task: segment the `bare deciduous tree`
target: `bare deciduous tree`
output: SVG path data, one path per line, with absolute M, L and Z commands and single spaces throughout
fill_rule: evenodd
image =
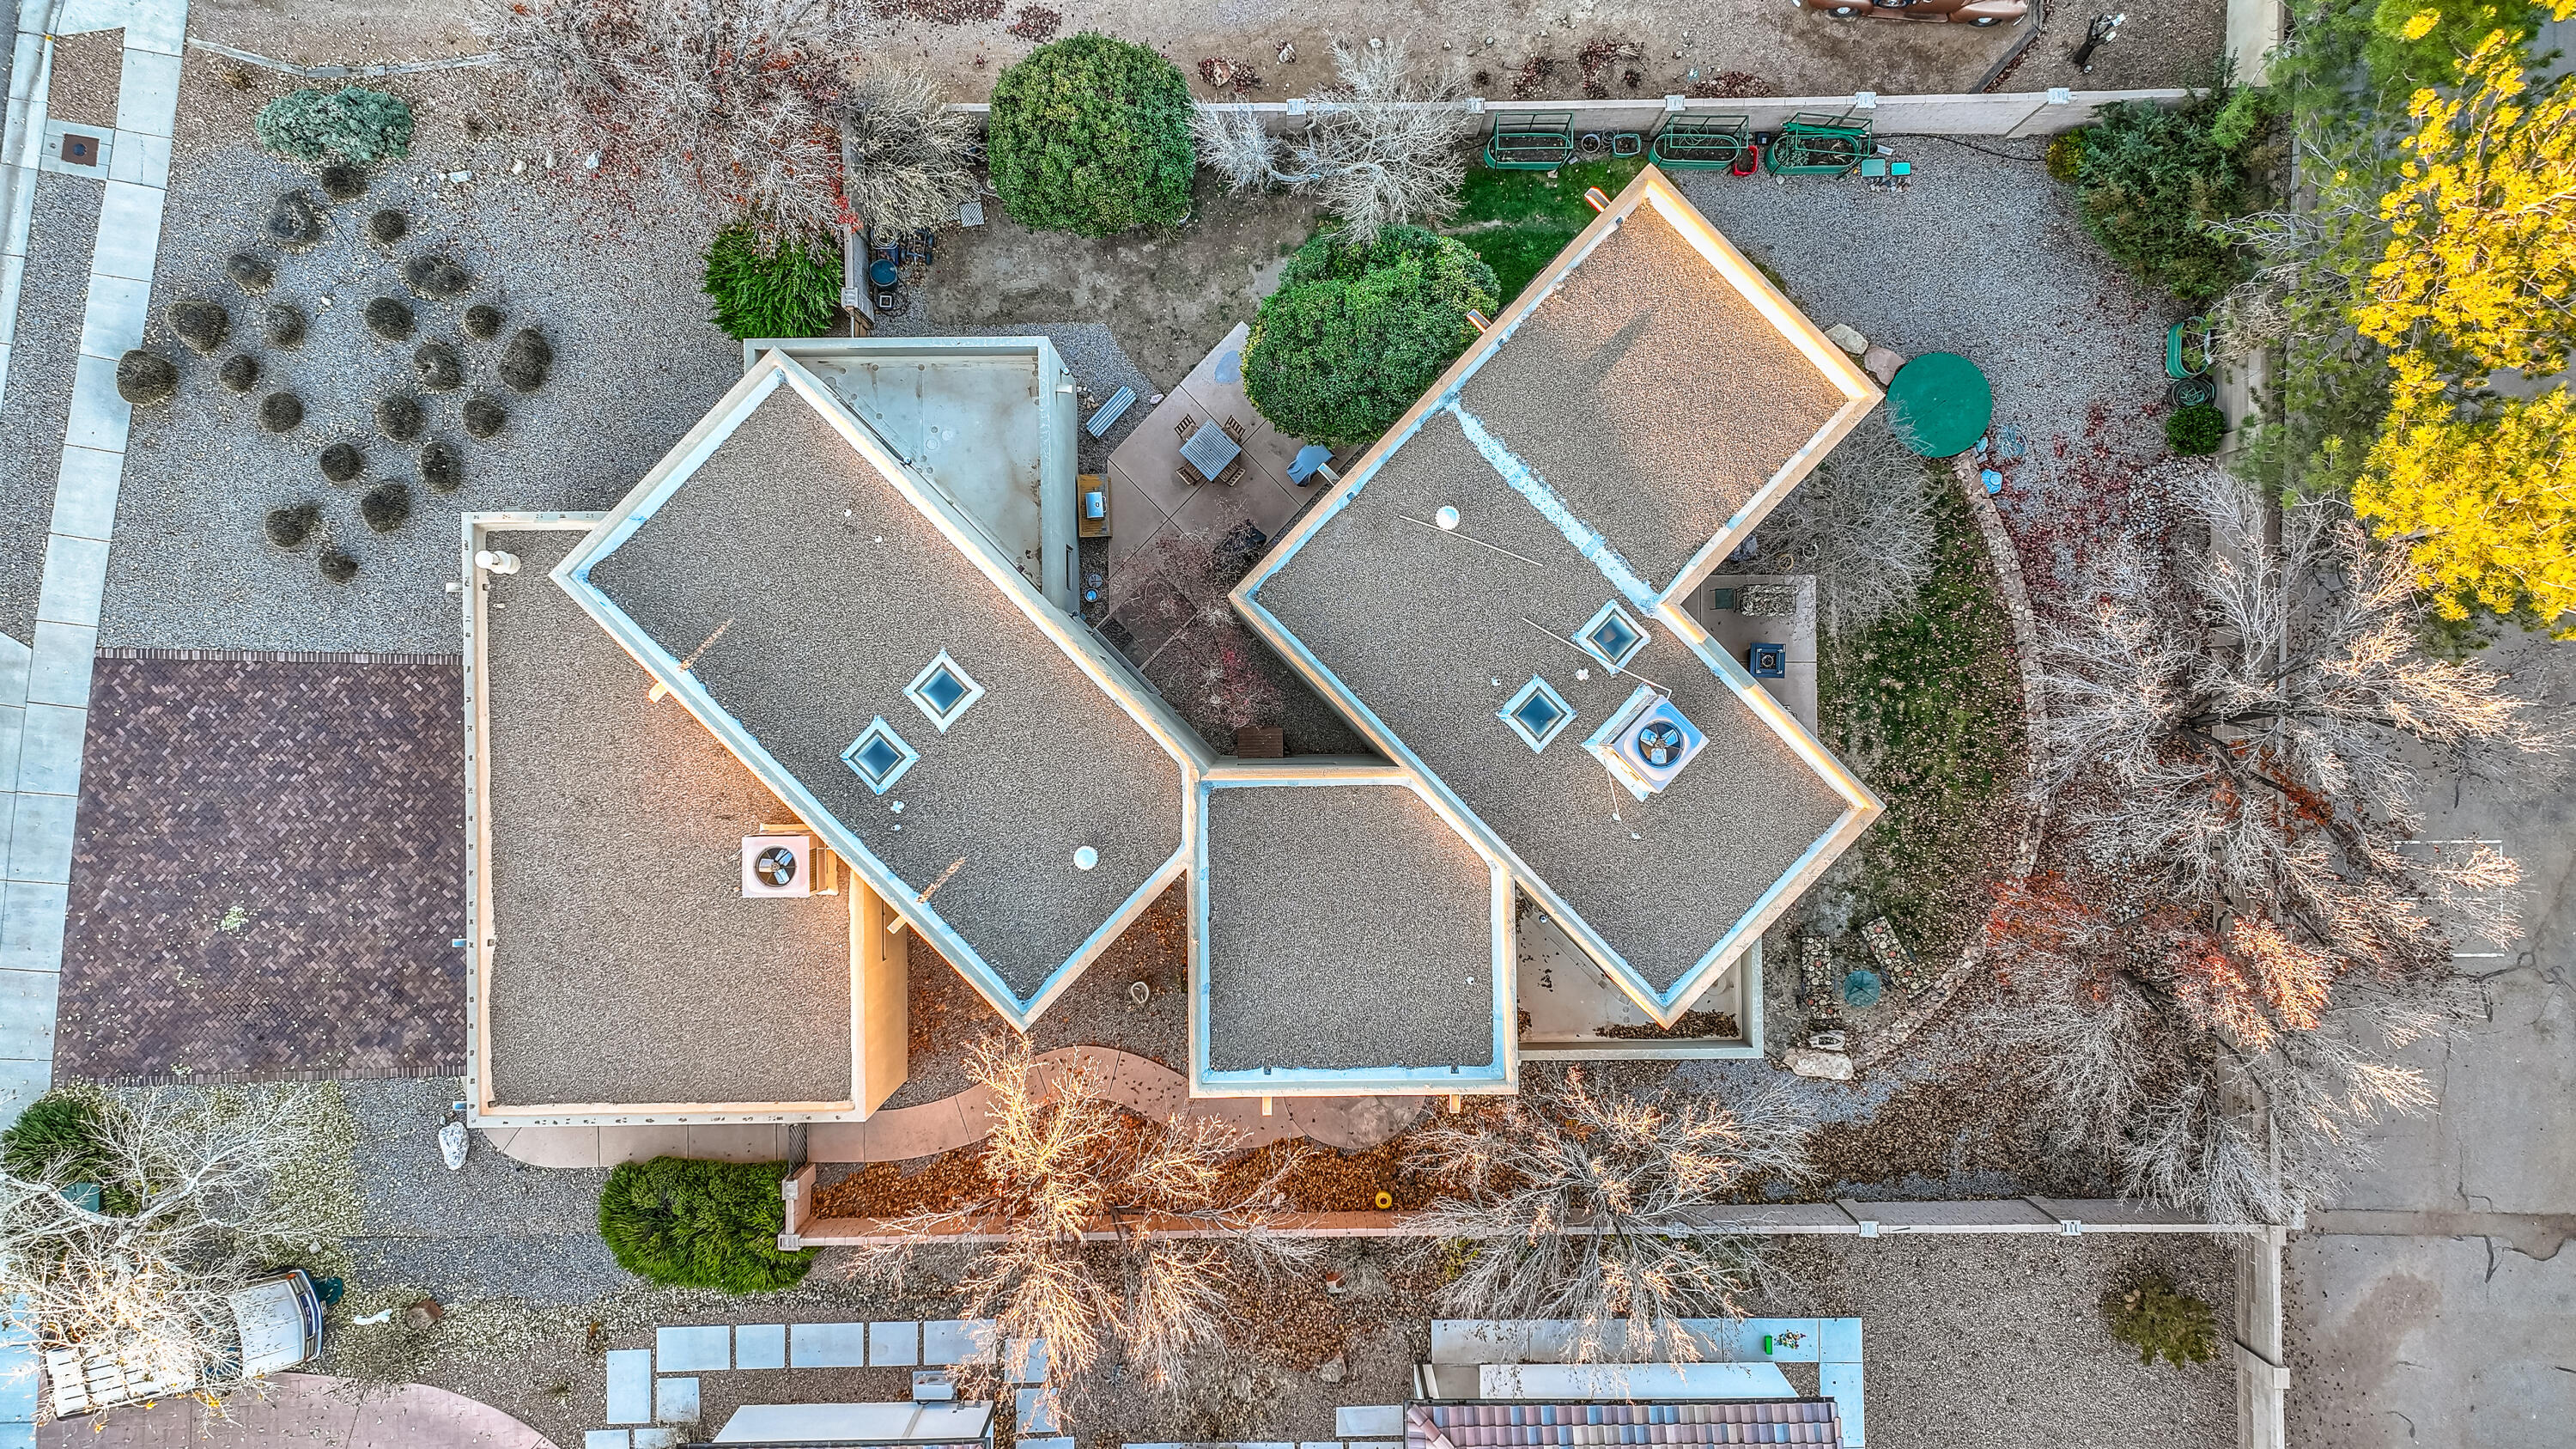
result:
M 240 1347 L 226 1297 L 278 1262 L 322 1247 L 337 1232 L 307 1201 L 277 1188 L 316 1143 L 329 1102 L 315 1088 L 202 1094 L 163 1089 L 130 1102 L 102 1102 L 93 1154 L 75 1170 L 108 1188 L 110 1212 L 93 1212 L 64 1198 L 61 1169 L 22 1177 L 0 1172 L 0 1299 L 22 1294 L 45 1347 L 75 1346 L 86 1355 L 118 1360 L 140 1379 L 216 1384 Z
M 1160 1391 L 1178 1391 L 1190 1356 L 1212 1345 L 1222 1311 L 1250 1275 L 1312 1257 L 1313 1242 L 1272 1232 L 1281 1212 L 1280 1180 L 1296 1161 L 1288 1155 L 1261 1181 L 1229 1189 L 1223 1169 L 1245 1144 L 1241 1133 L 1210 1118 L 1178 1115 L 1161 1124 L 1136 1122 L 1102 1097 L 1084 1070 L 1036 1062 L 1024 1037 L 979 1042 L 971 1049 L 967 1075 L 988 1092 L 991 1127 L 982 1161 L 985 1191 L 971 1203 L 887 1221 L 883 1231 L 901 1241 L 863 1254 L 857 1271 L 896 1274 L 921 1251 L 962 1235 L 998 1235 L 1000 1241 L 978 1245 L 957 1288 L 969 1317 L 994 1319 L 998 1333 L 983 1362 L 967 1366 L 969 1377 L 990 1376 L 1006 1343 L 1044 1339 L 1057 1373 L 1076 1379 L 1115 1347 L 1129 1372 Z M 1115 1273 L 1103 1271 L 1084 1234 L 1115 1230 Z
M 1452 1183 L 1456 1191 L 1408 1223 L 1430 1239 L 1420 1252 L 1437 1256 L 1462 1239 L 1474 1250 L 1443 1293 L 1447 1310 L 1468 1317 L 1566 1321 L 1573 1324 L 1570 1359 L 1693 1361 L 1701 1352 L 1684 1319 L 1741 1315 L 1766 1276 L 1759 1237 L 1702 1233 L 1697 1226 L 1716 1197 L 1767 1176 L 1800 1178 L 1809 1117 L 1786 1095 L 1766 1092 L 1731 1101 L 1676 1089 L 1641 1097 L 1597 1087 L 1577 1068 L 1552 1082 L 1529 1082 L 1518 1097 L 1427 1129 L 1408 1165 Z
M 1465 106 L 1464 76 L 1454 65 L 1437 72 L 1418 72 L 1409 65 L 1401 41 L 1356 51 L 1336 42 L 1334 56 L 1339 82 L 1302 134 L 1282 138 L 1266 135 L 1256 114 L 1241 108 L 1199 107 L 1193 121 L 1201 158 L 1238 192 L 1278 187 L 1313 194 L 1326 209 L 1343 218 L 1348 235 L 1365 244 L 1387 225 L 1437 223 L 1454 214 L 1465 171 L 1464 145 L 1476 126 Z
M 2259 503 L 2224 472 L 2194 465 L 2165 480 L 2210 538 L 2169 562 L 2126 542 L 2095 558 L 2080 583 L 2078 612 L 2048 627 L 2048 762 L 2085 882 L 2042 881 L 2000 902 L 1993 933 L 2010 991 L 1984 1027 L 2023 1058 L 2062 1144 L 2107 1150 L 2125 1191 L 2238 1219 L 2281 1220 L 2361 1161 L 2357 1126 L 2427 1102 L 2425 1085 L 2386 1053 L 2440 1026 L 2458 987 L 2449 965 L 2454 933 L 2499 940 L 2513 928 L 2516 865 L 2488 847 L 2431 848 L 2416 843 L 2420 761 L 2479 776 L 2507 761 L 2536 765 L 2560 748 L 2495 671 L 2421 655 L 2413 583 L 2400 552 L 2375 550 L 2339 503 L 2307 502 L 2286 507 L 2278 547 L 2267 544 Z
M 960 205 L 976 196 L 981 188 L 974 166 L 981 140 L 969 116 L 948 110 L 927 78 L 916 71 L 852 69 L 831 109 L 843 133 L 841 184 L 848 209 L 859 225 L 900 230 L 935 227 L 956 220 Z
M 1759 525 L 1765 556 L 1779 555 L 1791 570 L 1816 575 L 1820 623 L 1830 635 L 1854 631 L 1912 605 L 1933 568 L 1934 529 L 1924 461 L 1902 445 L 1886 425 L 1866 425 L 1843 440 Z

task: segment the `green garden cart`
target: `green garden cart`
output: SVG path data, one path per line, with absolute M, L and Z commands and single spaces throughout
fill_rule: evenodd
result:
M 1765 167 L 1773 175 L 1822 174 L 1840 175 L 1852 172 L 1874 151 L 1873 122 L 1816 113 L 1801 113 L 1792 117 L 1782 128 L 1766 152 Z
M 1652 161 L 1663 168 L 1675 170 L 1732 168 L 1751 145 L 1749 117 L 1741 115 L 1704 115 L 1700 116 L 1675 116 L 1652 140 Z
M 1483 155 L 1485 166 L 1500 170 L 1553 170 L 1573 160 L 1577 149 L 1572 112 L 1556 112 L 1497 116 L 1492 124 Z

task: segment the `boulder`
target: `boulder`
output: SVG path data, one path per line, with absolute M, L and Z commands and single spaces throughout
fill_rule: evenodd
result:
M 1907 360 L 1903 355 L 1883 346 L 1870 346 L 1862 356 L 1862 367 L 1883 386 L 1892 382 L 1894 376 Z
M 1865 353 L 1869 346 L 1867 339 L 1855 329 L 1846 324 L 1838 323 L 1824 330 L 1824 336 L 1843 351 L 1856 357 Z
M 1789 1070 L 1800 1076 L 1835 1081 L 1851 1081 L 1854 1075 L 1854 1063 L 1846 1053 L 1822 1051 L 1803 1047 L 1792 1047 L 1783 1052 L 1782 1062 Z

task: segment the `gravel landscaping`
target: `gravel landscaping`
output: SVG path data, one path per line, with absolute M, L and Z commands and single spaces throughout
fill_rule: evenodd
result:
M 34 189 L 29 259 L 23 277 L 5 391 L 0 400 L 0 631 L 25 644 L 31 642 L 84 315 L 90 262 L 99 219 L 102 186 L 76 178 L 42 174 Z

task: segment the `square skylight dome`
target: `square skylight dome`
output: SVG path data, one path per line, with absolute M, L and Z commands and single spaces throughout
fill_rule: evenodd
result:
M 1648 636 L 1642 625 L 1615 601 L 1604 605 L 1578 633 L 1578 643 L 1616 671 L 1648 643 Z
M 1535 751 L 1542 751 L 1573 718 L 1576 711 L 1541 678 L 1534 677 L 1497 713 L 1499 717 Z
M 911 747 L 879 715 L 840 757 L 875 793 L 883 794 L 919 759 L 918 752 Z
M 984 687 L 974 679 L 943 650 L 907 687 L 905 693 L 942 734 L 984 694 Z

